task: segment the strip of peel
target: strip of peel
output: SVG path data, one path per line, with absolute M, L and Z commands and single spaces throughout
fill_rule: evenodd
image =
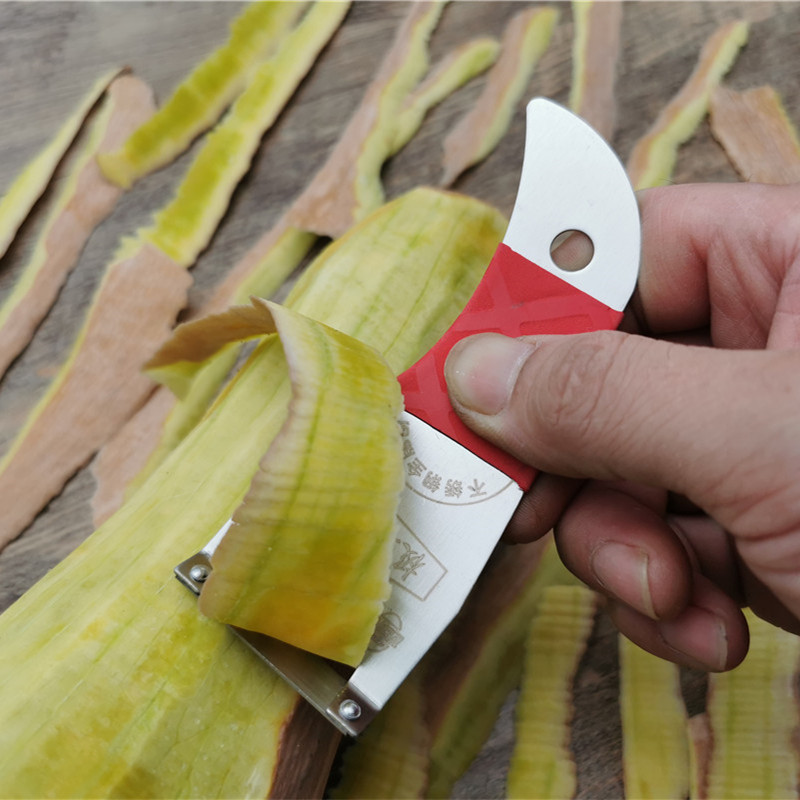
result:
M 671 178 L 680 145 L 689 140 L 708 111 L 712 92 L 733 65 L 748 36 L 748 24 L 740 20 L 728 23 L 716 30 L 703 46 L 696 67 L 677 94 L 662 110 L 646 134 L 635 143 L 627 163 L 628 173 L 635 190 L 667 184 Z
M 13 288 L 0 309 L 0 376 L 4 373 L 16 356 L 27 346 L 37 327 L 53 303 L 68 273 L 75 265 L 86 242 L 93 231 L 112 211 L 121 193 L 120 189 L 108 183 L 101 174 L 95 162 L 96 154 L 114 146 L 128 135 L 132 129 L 156 109 L 151 89 L 140 80 L 130 75 L 123 75 L 111 82 L 102 110 L 92 123 L 90 136 L 78 160 L 66 180 L 45 223 L 34 250 Z
M 508 798 L 557 798 L 573 797 L 577 789 L 576 765 L 569 746 L 573 682 L 591 632 L 597 607 L 597 597 L 593 591 L 581 586 L 553 586 L 545 589 L 527 639 L 524 673 L 516 715 L 516 739 L 508 775 L 507 794 Z
M 620 48 L 620 39 L 623 10 L 622 3 L 617 0 L 573 0 L 572 6 L 575 29 L 572 52 L 573 64 L 569 107 L 586 121 L 607 141 L 611 141 L 614 132 L 616 116 L 615 80 Z
M 778 92 L 772 86 L 763 86 L 740 92 L 719 86 L 712 94 L 710 120 L 712 134 L 720 143 L 739 174 L 746 181 L 775 184 L 786 184 L 800 181 L 800 135 L 788 115 Z
M 620 671 L 620 705 L 623 739 L 623 779 L 627 797 L 680 800 L 688 795 L 690 779 L 686 711 L 681 694 L 679 667 L 645 651 L 624 637 L 619 636 Z
M 507 25 L 501 43 L 501 54 L 488 74 L 485 88 L 472 109 L 462 118 L 445 139 L 444 146 L 442 186 L 450 186 L 462 172 L 483 159 L 493 150 L 508 128 L 519 101 L 523 95 L 532 71 L 547 48 L 559 15 L 554 7 L 543 7 L 524 11 L 514 16 Z
M 396 120 L 392 153 L 399 151 L 411 140 L 419 128 L 426 113 L 445 98 L 473 78 L 487 70 L 497 59 L 500 49 L 499 41 L 490 37 L 482 37 L 464 43 L 441 59 L 431 70 L 429 74 L 407 97 L 402 110 Z
M 175 261 L 185 266 L 191 265 L 206 246 L 226 210 L 233 191 L 249 167 L 252 158 L 264 134 L 271 126 L 343 19 L 349 8 L 349 2 L 323 1 L 315 4 L 299 24 L 285 40 L 276 54 L 258 68 L 247 87 L 218 126 L 208 135 L 200 152 L 192 163 L 173 200 L 156 215 L 153 228 L 140 231 L 140 238 L 153 244 Z
M 214 124 L 226 108 L 244 88 L 260 62 L 269 55 L 296 20 L 305 4 L 301 2 L 270 2 L 249 4 L 242 13 L 232 21 L 228 40 L 194 68 L 176 88 L 153 117 L 134 131 L 118 148 L 100 158 L 100 164 L 108 180 L 122 187 L 129 187 L 143 176 L 169 163 L 186 150 L 194 139 Z
M 797 702 L 797 672 L 800 655 L 800 639 L 762 620 L 746 608 L 745 612 L 750 630 L 750 648 L 747 656 L 740 666 L 728 672 L 710 675 L 707 711 L 711 728 L 713 745 L 708 774 L 708 796 L 712 798 L 739 797 L 796 797 L 800 763 L 794 739 L 800 721 Z
M 4 255 L 14 238 L 18 229 L 48 185 L 56 168 L 78 134 L 90 112 L 121 70 L 114 70 L 98 80 L 76 109 L 45 148 L 28 164 L 14 181 L 0 201 L 0 259 Z
M 406 98 L 426 72 L 428 65 L 427 40 L 438 22 L 444 6 L 442 0 L 429 3 L 414 3 L 397 32 L 393 43 L 359 105 L 327 160 L 289 211 L 289 225 L 302 230 L 311 231 L 323 236 L 338 237 L 383 202 L 384 194 L 380 178 L 380 169 L 386 158 L 393 152 L 394 128 L 397 115 L 402 111 Z

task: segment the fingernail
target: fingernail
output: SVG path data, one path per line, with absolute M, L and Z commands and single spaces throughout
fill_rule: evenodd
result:
M 650 591 L 648 572 L 648 557 L 646 552 L 637 547 L 614 542 L 606 542 L 597 548 L 591 556 L 590 567 L 595 577 L 604 589 L 620 601 L 653 619 L 657 619 Z
M 489 333 L 469 337 L 458 342 L 452 349 L 445 364 L 445 376 L 451 396 L 454 400 L 467 409 L 483 415 L 493 415 L 498 413 L 506 406 L 523 363 L 534 347 L 531 343 L 497 334 Z
M 666 644 L 682 655 L 686 656 L 713 671 L 721 671 L 726 668 L 728 653 L 727 633 L 722 621 L 713 613 L 701 608 L 693 606 L 688 608 L 676 619 L 659 623 L 659 631 Z

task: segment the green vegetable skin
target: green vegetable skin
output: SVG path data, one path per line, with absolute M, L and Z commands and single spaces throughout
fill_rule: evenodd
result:
M 220 624 L 202 617 L 193 597 L 172 578 L 172 566 L 201 547 L 240 505 L 260 460 L 285 419 L 290 392 L 286 365 L 278 342 L 268 338 L 260 345 L 208 414 L 135 495 L 88 540 L 0 617 L 0 787 L 10 797 L 79 796 L 263 796 L 268 793 L 279 752 L 280 730 L 295 705 L 295 695 L 269 673 Z M 457 315 L 476 286 L 505 227 L 501 214 L 472 199 L 419 189 L 377 211 L 321 255 L 299 281 L 286 305 L 354 336 L 380 350 L 397 373 L 427 349 Z

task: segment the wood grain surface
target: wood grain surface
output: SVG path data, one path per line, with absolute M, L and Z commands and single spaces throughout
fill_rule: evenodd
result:
M 5 190 L 22 166 L 49 140 L 89 88 L 109 68 L 126 65 L 151 84 L 162 101 L 190 68 L 227 37 L 227 25 L 241 7 L 235 2 L 58 2 L 0 2 L 0 192 Z M 408 6 L 402 2 L 363 2 L 356 0 L 344 24 L 259 149 L 251 171 L 237 191 L 227 217 L 193 271 L 192 306 L 196 306 L 253 241 L 273 224 L 321 165 L 362 95 Z M 623 159 L 691 71 L 702 43 L 720 23 L 739 17 L 752 22 L 750 40 L 728 77 L 727 85 L 741 90 L 769 82 L 780 92 L 790 117 L 800 125 L 800 3 L 790 2 L 626 3 L 617 86 L 619 108 L 613 145 Z M 0 384 L 0 451 L 5 449 L 66 355 L 101 274 L 120 237 L 149 221 L 151 213 L 166 201 L 189 162 L 191 152 L 168 168 L 149 176 L 124 196 L 113 215 L 95 232 L 48 318 Z M 574 746 L 578 754 L 580 793 L 592 797 L 621 797 L 619 724 L 616 708 L 617 674 L 615 636 L 606 620 L 599 621 L 579 674 Z M 87 469 L 82 470 L 18 540 L 0 554 L 0 611 L 92 532 L 89 501 L 94 485 Z M 418 184 L 437 183 L 441 173 L 441 141 L 475 99 L 482 83 L 479 78 L 431 112 L 418 136 L 385 167 L 385 184 L 390 198 Z M 506 137 L 491 156 L 460 179 L 455 188 L 493 203 L 507 213 L 512 208 L 522 153 L 524 119 L 520 108 Z M 454 0 L 446 10 L 431 43 L 434 58 L 473 35 L 492 34 L 499 37 L 507 20 L 526 4 Z M 562 16 L 548 51 L 530 81 L 528 96 L 539 94 L 567 103 L 571 68 L 572 15 L 569 3 L 556 3 Z M 455 791 L 459 797 L 500 797 L 511 740 L 511 699 L 491 741 Z M 673 179 L 678 182 L 739 179 L 705 124 L 681 152 Z M 54 193 L 51 187 L 0 264 L 0 300 L 7 295 L 26 260 Z M 689 704 L 702 703 L 703 681 L 699 676 L 685 676 Z M 69 156 L 56 175 L 55 186 L 63 181 Z

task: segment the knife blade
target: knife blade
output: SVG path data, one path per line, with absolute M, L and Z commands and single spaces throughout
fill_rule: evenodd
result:
M 362 731 L 458 613 L 536 472 L 476 435 L 463 424 L 450 405 L 443 373 L 445 358 L 457 341 L 474 333 L 492 331 L 512 336 L 555 333 L 574 333 L 616 328 L 637 281 L 641 232 L 637 204 L 623 167 L 605 141 L 577 116 L 549 100 L 537 98 L 528 103 L 525 150 L 516 202 L 504 237 L 473 296 L 458 318 L 433 348 L 399 378 L 406 407 L 400 418 L 406 485 L 400 499 L 394 533 L 395 541 L 390 578 L 392 589 L 366 655 L 349 679 L 335 666 L 318 657 L 265 636 L 233 628 L 241 638 L 343 732 L 353 736 Z M 552 259 L 553 243 L 566 231 L 581 231 L 592 241 L 593 257 L 582 270 L 563 271 Z M 211 569 L 210 559 L 227 525 L 199 553 L 174 568 L 178 578 L 198 595 Z

